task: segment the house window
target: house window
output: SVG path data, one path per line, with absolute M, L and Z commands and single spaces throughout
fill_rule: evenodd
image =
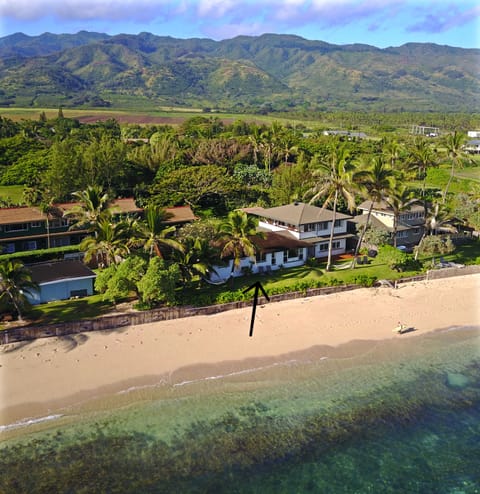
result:
M 292 259 L 297 259 L 298 257 L 298 249 L 289 249 L 285 251 L 284 252 L 284 263 L 286 263 L 290 261 Z
M 274 265 L 276 265 L 276 254 L 274 251 L 271 256 L 271 263 L 272 267 Z
M 4 247 L 4 252 L 2 253 L 10 254 L 15 252 L 15 244 L 13 243 L 7 243 Z
M 310 223 L 305 225 L 304 226 L 304 232 L 314 232 L 316 229 L 316 224 L 314 223 Z
M 335 222 L 334 227 L 338 227 L 342 226 L 342 220 L 335 220 Z
M 323 244 L 319 244 L 319 251 L 322 252 L 328 251 L 329 244 L 327 243 L 321 243 Z M 332 244 L 332 250 L 338 249 L 341 248 L 341 242 L 339 241 L 333 241 Z
M 54 247 L 59 247 L 68 246 L 70 245 L 70 241 L 69 237 L 58 237 L 60 238 L 55 238 L 51 239 L 51 246 Z
M 266 262 L 266 253 L 264 252 L 257 252 L 256 257 L 256 262 Z
M 298 251 L 298 258 L 299 260 L 303 260 L 303 252 L 304 252 L 303 248 L 299 248 Z
M 408 232 L 406 230 L 404 231 L 397 232 L 397 233 L 396 237 L 399 238 L 404 238 L 408 236 Z
M 318 225 L 318 229 L 321 230 L 327 230 L 328 228 L 329 222 L 319 222 Z
M 50 222 L 50 228 L 53 229 L 65 227 L 67 227 L 69 224 L 68 220 L 64 218 L 60 218 L 62 219 L 57 219 Z
M 6 233 L 11 232 L 25 231 L 28 230 L 28 223 L 21 223 L 17 224 L 13 224 L 5 225 L 5 227 L 4 228 Z
M 37 249 L 37 245 L 36 241 L 27 241 L 23 243 L 23 250 L 27 250 L 25 251 L 31 250 L 35 250 Z
M 36 222 L 31 222 L 30 225 L 32 228 L 39 228 L 43 226 L 43 223 L 40 221 L 34 221 Z

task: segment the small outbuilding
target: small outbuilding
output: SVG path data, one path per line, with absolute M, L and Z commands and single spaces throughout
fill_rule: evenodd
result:
M 30 294 L 26 294 L 28 301 L 33 305 L 59 300 L 63 300 L 78 297 L 82 297 L 92 295 L 94 291 L 94 281 L 96 274 L 87 266 L 82 261 L 76 260 L 64 260 L 60 261 L 45 262 L 32 264 L 27 266 L 31 273 L 33 281 L 38 284 L 39 288 L 35 293 Z

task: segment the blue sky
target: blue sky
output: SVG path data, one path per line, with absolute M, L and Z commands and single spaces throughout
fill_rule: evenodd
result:
M 294 34 L 313 40 L 320 40 L 335 44 L 364 43 L 379 47 L 396 46 L 409 42 L 427 42 L 469 48 L 480 48 L 480 3 L 476 0 L 0 0 L 0 36 L 21 32 L 30 35 L 37 35 L 44 32 L 61 33 L 75 33 L 81 30 L 101 32 L 109 34 L 127 33 L 136 34 L 143 31 L 181 38 L 202 37 L 218 40 L 232 38 L 238 35 L 259 35 L 265 33 Z

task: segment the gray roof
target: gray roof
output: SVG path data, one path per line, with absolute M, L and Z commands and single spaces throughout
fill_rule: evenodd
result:
M 79 278 L 95 278 L 95 273 L 87 266 L 83 262 L 76 260 L 66 260 L 60 261 L 44 262 L 32 264 L 26 266 L 31 272 L 32 280 L 39 284 L 51 283 L 63 280 Z
M 373 208 L 374 211 L 381 211 L 393 215 L 393 210 L 384 200 L 379 202 L 375 202 Z M 363 210 L 368 211 L 373 201 L 367 200 L 357 206 L 357 208 Z M 416 211 L 423 211 L 423 205 L 418 204 L 414 204 L 409 207 L 407 211 L 411 212 Z
M 332 221 L 333 217 L 333 212 L 330 210 L 299 202 L 296 202 L 291 204 L 267 209 L 261 208 L 247 208 L 243 210 L 248 213 L 269 219 L 283 222 L 290 225 L 298 226 L 306 224 L 327 221 Z M 349 219 L 352 217 L 338 212 L 336 214 L 336 219 Z

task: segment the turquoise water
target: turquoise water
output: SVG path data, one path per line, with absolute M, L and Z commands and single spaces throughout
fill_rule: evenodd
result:
M 174 385 L 161 384 L 132 390 L 62 411 L 61 416 L 45 422 L 4 431 L 0 459 L 0 493 L 7 493 L 190 493 L 370 493 L 480 493 L 480 328 L 450 328 L 416 338 L 415 344 L 400 338 L 385 342 L 364 342 L 355 349 L 346 346 L 325 358 L 326 351 L 319 347 L 276 363 L 218 378 Z

